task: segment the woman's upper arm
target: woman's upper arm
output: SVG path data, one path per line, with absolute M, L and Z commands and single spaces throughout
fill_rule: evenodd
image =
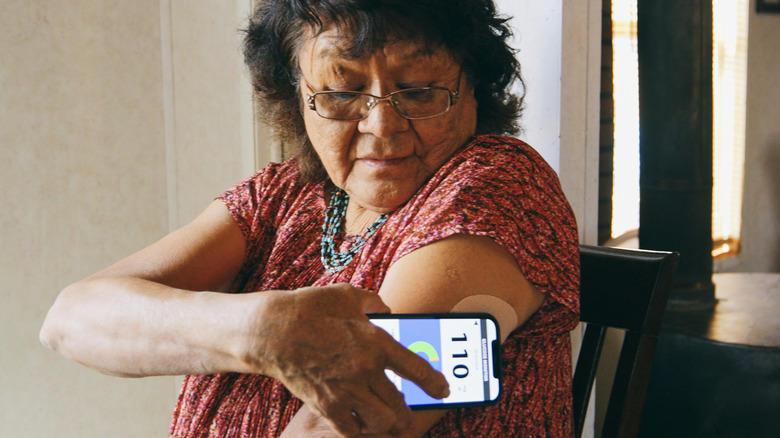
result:
M 526 280 L 513 256 L 489 237 L 461 234 L 457 234 L 421 247 L 402 257 L 389 268 L 379 292 L 384 302 L 396 313 L 457 312 L 485 312 L 493 314 L 498 321 L 503 339 L 541 307 L 545 297 Z M 447 411 L 434 410 L 415 412 L 412 427 L 405 436 L 419 436 L 431 428 Z
M 379 292 L 383 299 L 395 313 L 414 313 L 462 311 L 486 311 L 493 314 L 499 321 L 502 335 L 506 336 L 541 307 L 545 297 L 527 281 L 513 256 L 491 238 L 483 236 L 457 234 L 416 249 L 398 260 L 389 268 Z M 510 312 L 501 312 L 511 307 L 514 312 L 515 319 Z
M 93 275 L 93 277 L 104 277 L 127 276 L 141 278 L 181 289 L 194 290 L 226 291 L 239 271 L 244 259 L 246 245 L 244 235 L 222 201 L 217 200 L 212 202 L 199 216 L 190 223 L 145 248 Z

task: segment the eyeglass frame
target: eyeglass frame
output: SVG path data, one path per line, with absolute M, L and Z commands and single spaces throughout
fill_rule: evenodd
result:
M 328 120 L 345 121 L 358 121 L 366 119 L 373 108 L 383 101 L 388 101 L 397 114 L 403 118 L 409 120 L 423 120 L 437 117 L 447 113 L 459 100 L 459 92 L 462 74 L 462 70 L 458 74 L 457 87 L 454 91 L 446 87 L 433 86 L 409 88 L 395 91 L 383 96 L 378 96 L 368 93 L 356 91 L 345 91 L 329 90 L 316 92 L 306 95 L 307 104 L 309 109 L 315 112 L 318 116 Z M 416 91 L 423 91 L 426 90 L 443 90 L 449 92 L 449 103 L 445 111 L 432 115 L 421 117 L 407 117 L 401 113 L 392 97 L 396 95 Z M 372 98 L 368 102 L 368 109 L 365 114 L 361 118 L 346 119 L 326 117 L 319 113 L 316 107 L 315 101 L 316 95 L 328 95 L 331 94 L 352 94 L 366 96 Z M 304 81 L 311 90 L 312 87 L 304 77 Z

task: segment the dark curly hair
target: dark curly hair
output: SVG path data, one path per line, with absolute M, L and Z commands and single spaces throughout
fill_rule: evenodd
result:
M 506 40 L 512 35 L 505 18 L 498 16 L 493 0 L 263 0 L 250 19 L 244 38 L 244 57 L 250 72 L 260 117 L 273 128 L 283 142 L 299 148 L 298 162 L 304 178 L 309 181 L 322 180 L 328 176 L 306 135 L 298 86 L 300 75 L 297 55 L 307 31 L 311 30 L 315 36 L 333 25 L 351 38 L 350 55 L 357 57 L 375 52 L 389 41 L 400 40 L 416 41 L 431 51 L 442 46 L 461 64 L 463 71 L 472 82 L 477 103 L 477 134 L 515 134 L 520 130 L 517 123 L 522 107 L 522 97 L 509 92 L 514 80 L 522 81 L 519 64 Z

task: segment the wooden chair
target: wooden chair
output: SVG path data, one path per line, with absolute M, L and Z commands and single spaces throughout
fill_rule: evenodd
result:
M 672 284 L 679 257 L 678 253 L 603 247 L 581 246 L 581 320 L 585 325 L 585 331 L 575 370 L 573 384 L 575 437 L 580 438 L 602 347 L 608 327 L 621 329 L 625 332 L 602 430 L 601 437 L 636 437 L 639 426 L 659 330 Z

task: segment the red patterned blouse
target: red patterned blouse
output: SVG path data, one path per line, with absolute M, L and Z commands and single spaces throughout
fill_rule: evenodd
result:
M 491 407 L 451 410 L 429 431 L 428 436 L 499 437 L 571 436 L 571 356 L 569 331 L 577 325 L 579 310 L 579 261 L 576 222 L 554 172 L 534 149 L 517 139 L 497 136 L 478 136 L 449 159 L 404 206 L 392 213 L 349 265 L 338 273 L 326 272 L 319 258 L 324 214 L 324 183 L 302 184 L 293 160 L 269 166 L 220 196 L 241 229 L 247 241 L 246 257 L 231 292 L 289 289 L 342 282 L 378 291 L 391 264 L 415 249 L 457 233 L 490 236 L 514 256 L 527 279 L 548 297 L 540 310 L 510 335 L 503 345 L 504 370 L 503 399 Z M 302 404 L 278 381 L 261 375 L 228 373 L 185 377 L 170 429 L 171 437 L 274 437 L 280 434 Z

